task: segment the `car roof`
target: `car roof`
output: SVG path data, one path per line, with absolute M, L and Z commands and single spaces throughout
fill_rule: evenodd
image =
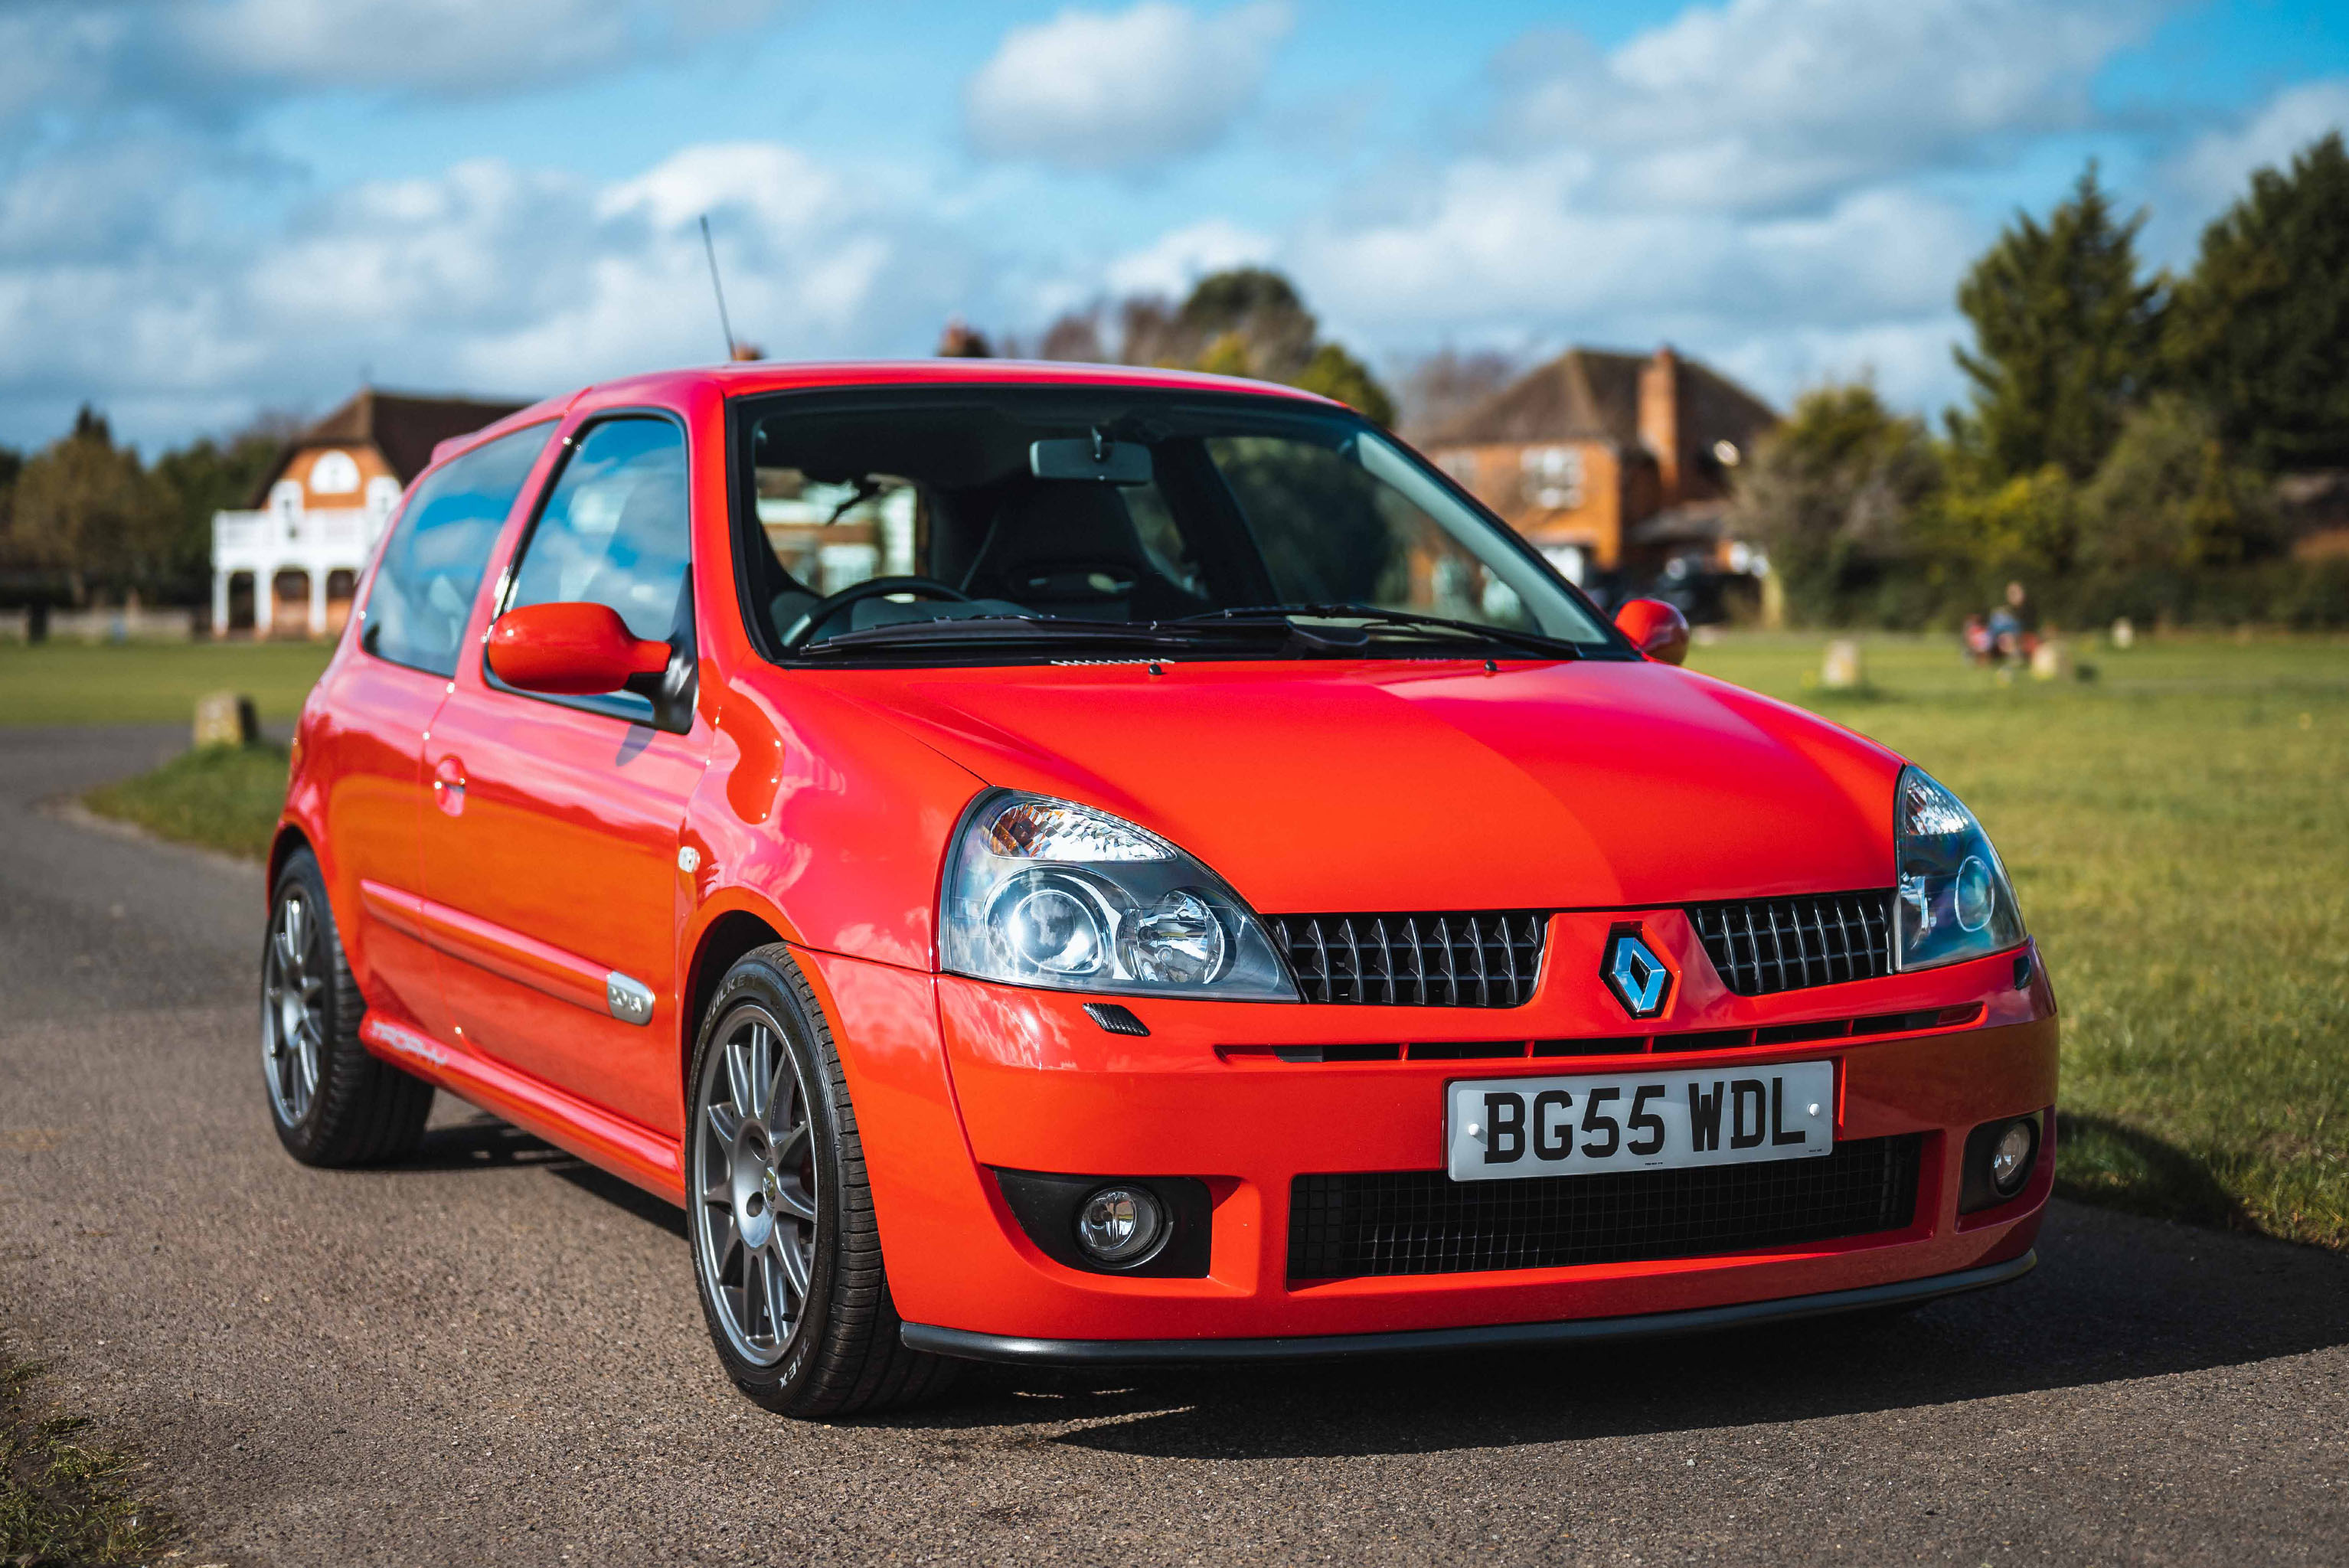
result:
M 934 358 L 916 360 L 733 363 L 662 370 L 597 383 L 534 403 L 474 432 L 440 443 L 432 455 L 435 462 L 512 430 L 563 416 L 585 399 L 600 405 L 633 401 L 672 406 L 695 386 L 715 387 L 726 398 L 808 388 L 980 386 L 1062 386 L 1203 391 L 1268 397 L 1328 407 L 1343 407 L 1329 397 L 1282 384 L 1185 370 L 1058 361 Z

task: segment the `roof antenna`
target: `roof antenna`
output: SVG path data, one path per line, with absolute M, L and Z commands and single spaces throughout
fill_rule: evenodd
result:
M 739 357 L 735 337 L 731 331 L 722 291 L 708 217 L 706 213 L 698 219 L 723 333 L 726 339 L 728 361 L 732 362 Z

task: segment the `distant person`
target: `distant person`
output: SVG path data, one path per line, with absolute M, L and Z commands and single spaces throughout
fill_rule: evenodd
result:
M 1994 647 L 1993 636 L 1981 614 L 1970 614 L 1964 621 L 1961 634 L 1963 648 L 1970 662 L 1978 666 L 1987 665 L 1991 662 Z

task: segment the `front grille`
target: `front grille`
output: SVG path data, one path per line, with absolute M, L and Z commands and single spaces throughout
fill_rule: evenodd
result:
M 1878 891 L 1695 905 L 1687 912 L 1717 973 L 1733 994 L 1754 995 L 1881 976 L 1889 972 L 1889 892 Z
M 1693 1257 L 1899 1230 L 1912 1223 L 1917 1192 L 1921 1134 L 1846 1141 L 1826 1157 L 1694 1168 L 1458 1183 L 1441 1171 L 1298 1175 L 1292 1185 L 1288 1274 L 1296 1281 L 1538 1268 Z
M 1531 999 L 1546 940 L 1547 916 L 1536 912 L 1482 913 L 1272 915 L 1265 920 L 1309 1003 L 1437 1006 L 1513 1007 Z

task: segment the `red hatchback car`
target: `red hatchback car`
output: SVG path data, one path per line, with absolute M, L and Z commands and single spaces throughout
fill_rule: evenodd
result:
M 437 1086 L 685 1207 L 706 1322 L 729 1377 L 761 1404 L 804 1416 L 916 1399 L 968 1358 L 1071 1363 L 1244 1358 L 1574 1342 L 1916 1302 L 2024 1273 L 2052 1179 L 2055 1004 L 1996 853 L 1954 795 L 1881 747 L 1791 707 L 1677 668 L 1687 629 L 1668 607 L 1636 600 L 1611 624 L 1537 553 L 1417 454 L 1340 406 L 1263 384 L 1100 367 L 942 364 L 707 369 L 637 378 L 549 401 L 441 449 L 387 532 L 350 627 L 303 712 L 272 870 L 262 1009 L 268 1103 L 287 1149 L 321 1166 L 388 1159 L 416 1146 Z

